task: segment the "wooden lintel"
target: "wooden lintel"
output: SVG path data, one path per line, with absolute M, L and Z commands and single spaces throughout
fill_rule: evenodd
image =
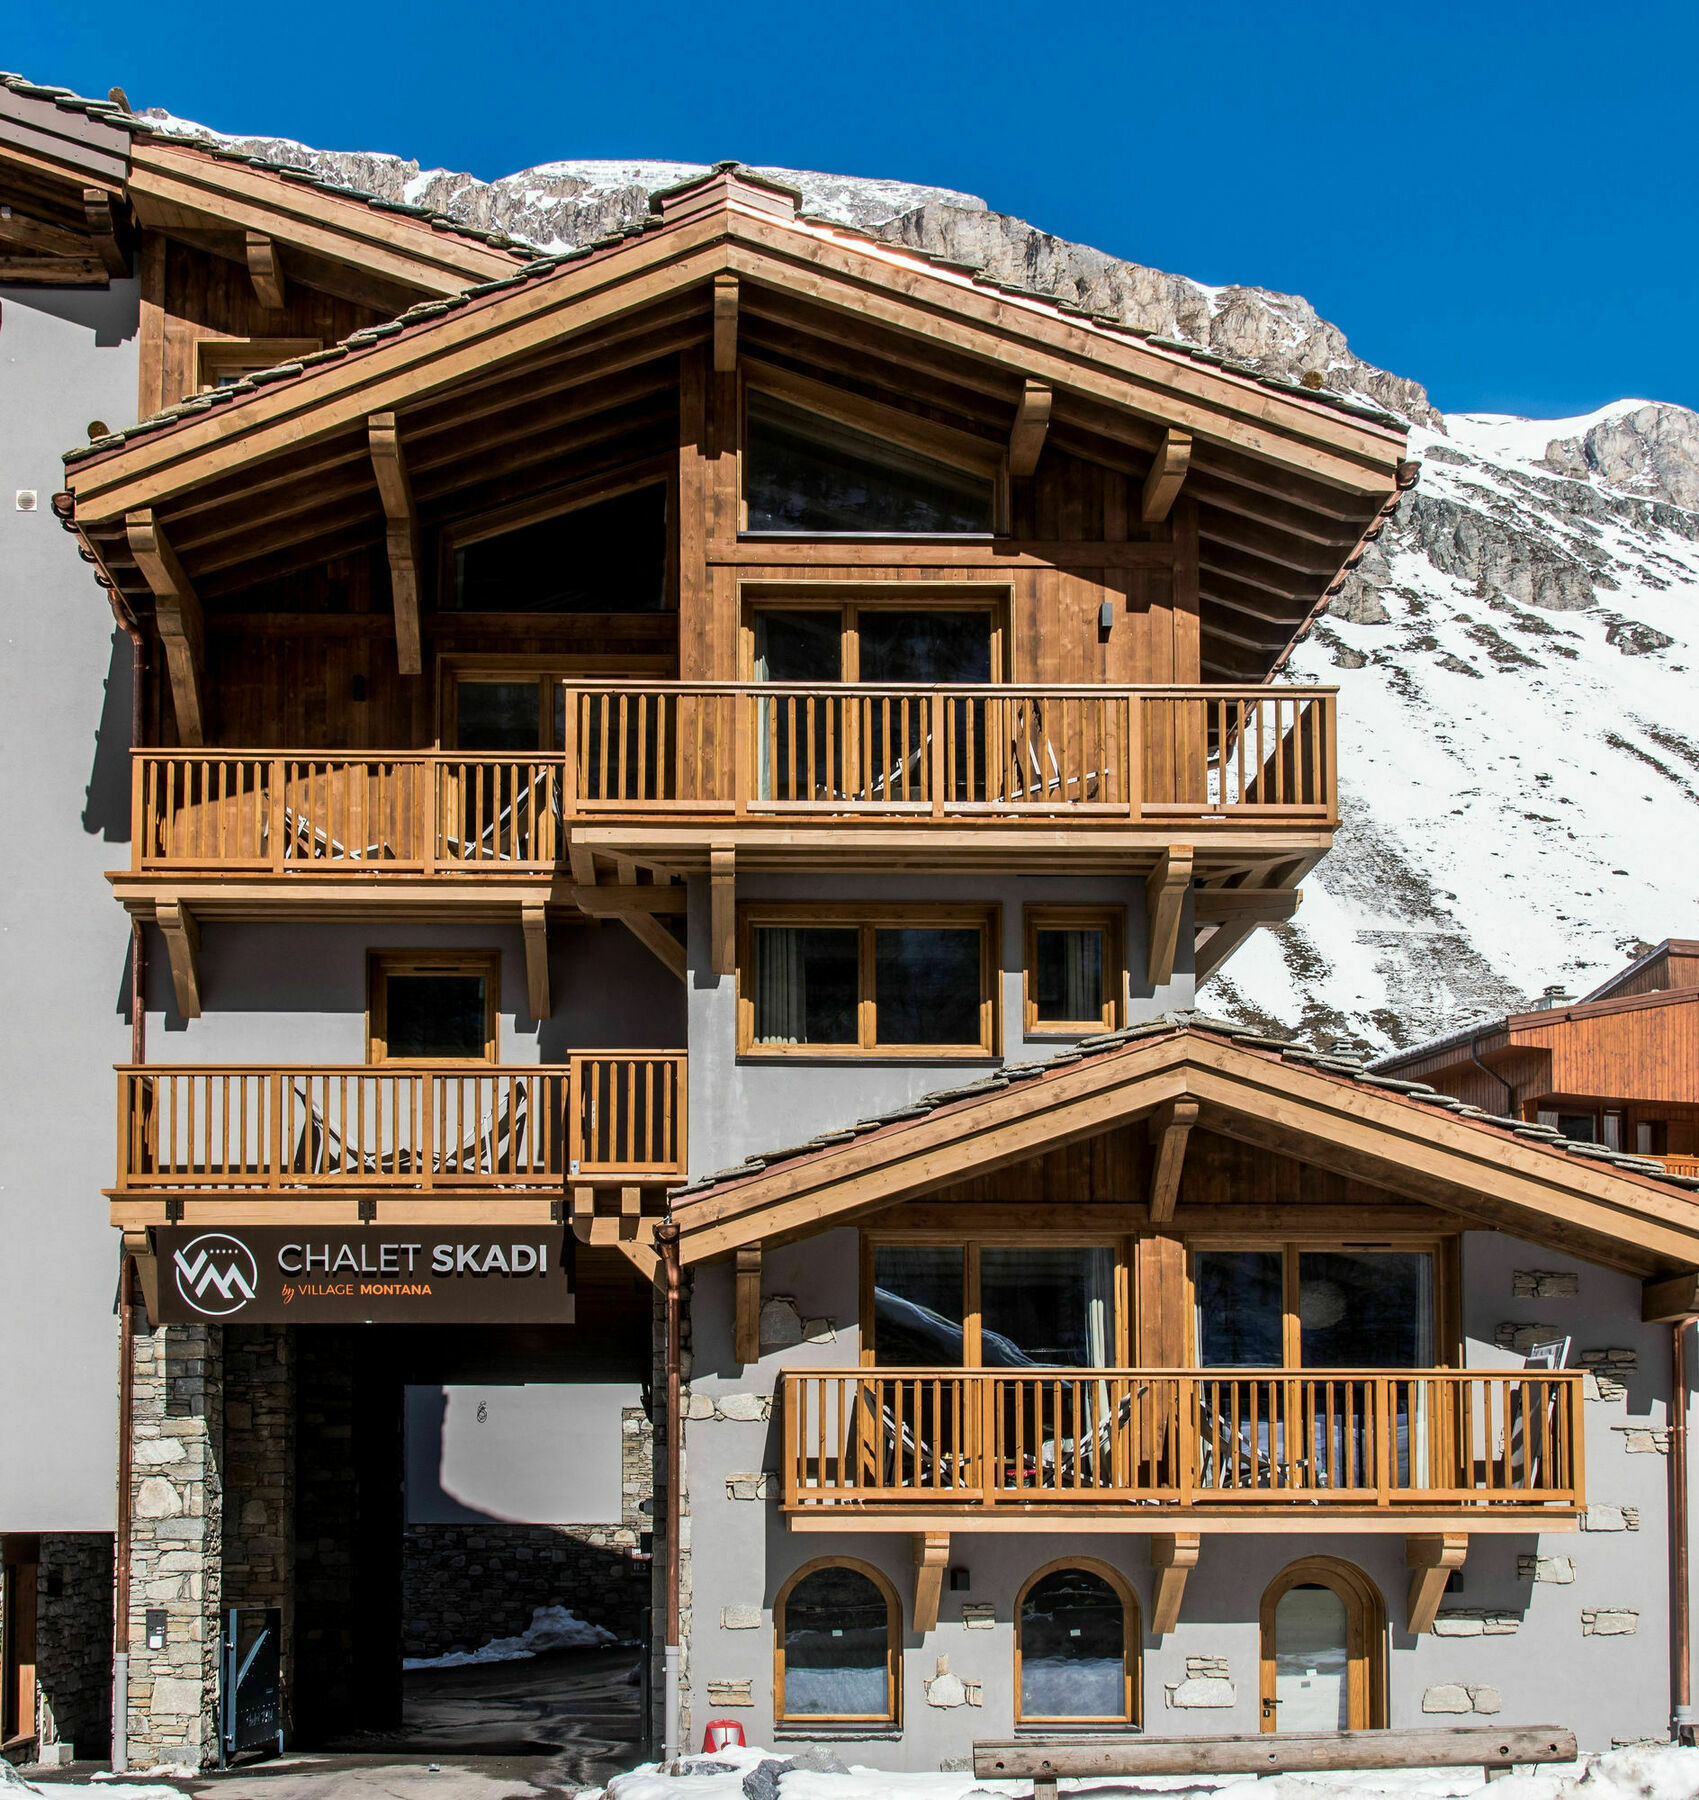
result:
M 1147 979 L 1153 988 L 1163 986 L 1172 979 L 1178 941 L 1183 899 L 1192 879 L 1193 849 L 1190 845 L 1170 845 L 1164 851 L 1146 882 L 1146 911 L 1148 934 Z
M 1008 454 L 1010 475 L 1016 478 L 1028 478 L 1034 473 L 1047 435 L 1053 403 L 1053 390 L 1045 384 L 1029 380 L 1025 384 L 1011 431 Z
M 422 673 L 421 598 L 421 574 L 423 563 L 418 516 L 394 412 L 370 415 L 367 422 L 370 457 L 387 522 L 386 545 L 391 579 L 399 670 L 404 676 Z
M 914 1534 L 913 1551 L 916 1573 L 913 1627 L 917 1633 L 924 1635 L 936 1628 L 944 1575 L 949 1561 L 950 1533 L 929 1531 Z
M 126 277 L 130 273 L 129 260 L 119 239 L 113 196 L 107 189 L 96 187 L 85 187 L 82 192 L 84 212 L 89 234 L 107 274 L 116 280 Z
M 1406 1566 L 1412 1571 L 1407 1600 L 1407 1620 L 1409 1632 L 1416 1635 L 1430 1632 L 1451 1572 L 1464 1566 L 1470 1540 L 1466 1533 L 1425 1533 L 1406 1536 Z
M 264 233 L 249 229 L 244 234 L 246 263 L 255 294 L 261 305 L 271 310 L 282 310 L 287 304 L 286 287 L 280 251 L 275 241 Z
M 717 976 L 732 975 L 736 967 L 735 848 L 716 844 L 710 852 L 711 887 L 711 970 Z
M 735 1315 L 734 1356 L 741 1365 L 748 1366 L 758 1361 L 760 1353 L 759 1326 L 762 1297 L 762 1248 L 757 1245 L 736 1251 L 735 1284 Z
M 178 902 L 161 902 L 155 907 L 155 922 L 165 939 L 173 984 L 175 1003 L 179 1016 L 186 1020 L 200 1017 L 202 1011 L 200 995 L 198 960 L 200 945 L 198 924 L 189 910 Z
M 616 915 L 640 942 L 681 982 L 687 980 L 687 961 L 685 947 L 657 915 L 647 912 L 625 911 Z
M 1193 439 L 1187 432 L 1171 429 L 1165 432 L 1143 486 L 1141 504 L 1141 517 L 1145 523 L 1159 522 L 1167 519 L 1187 474 Z
M 1172 1631 L 1177 1624 L 1189 1575 L 1198 1562 L 1202 1536 L 1195 1532 L 1152 1534 L 1149 1541 L 1150 1562 L 1156 1577 L 1151 1626 L 1152 1636 L 1161 1637 Z
M 204 743 L 203 705 L 204 627 L 201 603 L 152 509 L 128 514 L 124 523 L 130 550 L 155 600 L 155 620 L 165 652 L 179 737 L 185 745 L 197 747 Z
M 1167 1224 L 1173 1220 L 1188 1137 L 1198 1119 L 1199 1107 L 1195 1099 L 1177 1098 L 1163 1103 L 1152 1116 L 1148 1125 L 1149 1138 L 1156 1151 L 1151 1174 L 1149 1201 L 1150 1224 Z
M 739 279 L 733 274 L 715 275 L 713 286 L 713 341 L 712 366 L 716 374 L 735 373 L 737 366 L 739 300 Z
M 552 1009 L 548 964 L 547 927 L 546 910 L 543 903 L 526 901 L 521 903 L 521 918 L 525 952 L 529 1009 L 534 1020 L 542 1021 L 552 1017 Z
M 1674 1276 L 1647 1280 L 1642 1285 L 1642 1319 L 1644 1323 L 1676 1322 L 1699 1316 L 1699 1270 L 1688 1270 Z

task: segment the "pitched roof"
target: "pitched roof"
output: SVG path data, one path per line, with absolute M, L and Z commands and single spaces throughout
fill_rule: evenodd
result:
M 1205 1125 L 1318 1161 L 1345 1156 L 1363 1178 L 1536 1239 L 1563 1242 L 1586 1256 L 1646 1273 L 1699 1264 L 1699 1179 L 1669 1175 L 1659 1163 L 1568 1139 L 1550 1128 L 1483 1112 L 1425 1085 L 1373 1073 L 1359 1058 L 1323 1052 L 1200 1015 L 1175 1014 L 1084 1042 L 1046 1062 L 1017 1065 L 797 1144 L 779 1147 L 669 1192 L 688 1262 L 762 1239 L 781 1207 L 821 1228 L 839 1214 L 885 1205 L 1101 1132 L 1184 1094 L 1200 1098 Z

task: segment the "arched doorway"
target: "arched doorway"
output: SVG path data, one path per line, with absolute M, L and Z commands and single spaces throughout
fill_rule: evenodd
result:
M 1261 1607 L 1261 1731 L 1308 1732 L 1379 1727 L 1385 1724 L 1385 1614 L 1380 1592 L 1362 1570 L 1338 1558 L 1320 1556 L 1301 1559 L 1280 1572 L 1264 1592 Z
M 1071 1558 L 1045 1565 L 1026 1581 L 1016 1600 L 1015 1690 L 1017 1723 L 1141 1723 L 1140 1624 L 1137 1596 L 1120 1572 L 1095 1558 Z

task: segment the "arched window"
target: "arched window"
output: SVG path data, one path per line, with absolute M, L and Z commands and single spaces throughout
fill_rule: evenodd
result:
M 1140 1715 L 1139 1649 L 1141 1638 L 1137 1598 L 1120 1573 L 1092 1558 L 1050 1564 L 1028 1579 L 1016 1602 L 1016 1716 L 1018 1721 L 1082 1721 L 1138 1724 Z
M 1265 1732 L 1312 1732 L 1385 1726 L 1385 1607 L 1376 1585 L 1356 1566 L 1329 1556 L 1302 1558 L 1279 1573 L 1264 1592 L 1261 1608 L 1261 1729 Z
M 775 1713 L 779 1719 L 894 1722 L 899 1715 L 901 1611 L 894 1587 L 882 1573 L 860 1561 L 839 1560 L 805 1565 L 782 1586 L 775 1603 Z

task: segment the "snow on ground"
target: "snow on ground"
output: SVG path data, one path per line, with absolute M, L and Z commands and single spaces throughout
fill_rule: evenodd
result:
M 531 1623 L 521 1635 L 493 1640 L 471 1652 L 451 1652 L 440 1657 L 403 1659 L 404 1670 L 443 1669 L 529 1659 L 545 1651 L 602 1646 L 616 1642 L 615 1634 L 603 1627 L 583 1621 L 563 1606 L 550 1606 L 534 1609 Z

